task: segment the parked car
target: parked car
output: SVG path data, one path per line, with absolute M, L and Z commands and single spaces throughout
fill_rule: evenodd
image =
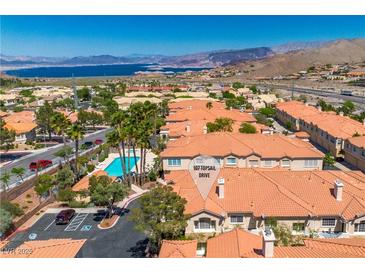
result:
M 93 146 L 93 142 L 89 141 L 85 141 L 87 142 L 84 142 L 82 146 L 89 148 Z
M 103 140 L 101 139 L 96 139 L 94 142 L 95 145 L 101 145 L 103 142 Z
M 59 212 L 56 217 L 55 223 L 58 224 L 68 224 L 75 214 L 75 210 L 73 209 L 67 209 Z
M 35 162 L 31 162 L 29 165 L 29 169 L 33 171 L 34 170 L 46 168 L 52 165 L 52 160 L 39 160 Z

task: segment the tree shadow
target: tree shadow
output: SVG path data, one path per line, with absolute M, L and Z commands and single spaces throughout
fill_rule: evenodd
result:
M 143 239 L 145 240 L 141 240 L 137 242 L 136 242 L 135 246 L 132 247 L 127 250 L 127 252 L 130 252 L 132 258 L 145 258 L 146 256 L 146 250 L 148 243 L 148 238 Z

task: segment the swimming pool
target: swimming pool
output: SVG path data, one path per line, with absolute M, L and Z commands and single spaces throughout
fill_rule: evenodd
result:
M 123 175 L 123 172 L 121 166 L 121 160 L 118 156 L 118 158 L 115 158 L 105 169 L 109 176 L 114 176 L 118 177 Z M 130 157 L 128 162 L 128 158 L 126 158 L 127 170 L 128 171 L 129 171 L 135 167 L 135 161 L 134 157 Z M 136 157 L 137 163 L 140 157 Z M 128 163 L 129 161 L 129 165 L 128 167 Z

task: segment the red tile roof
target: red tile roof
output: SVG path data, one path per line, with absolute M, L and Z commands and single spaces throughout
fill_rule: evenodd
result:
M 192 258 L 196 257 L 197 245 L 197 240 L 163 240 L 159 255 L 160 258 Z

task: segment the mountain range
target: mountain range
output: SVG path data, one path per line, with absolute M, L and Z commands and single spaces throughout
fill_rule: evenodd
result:
M 324 41 L 296 42 L 270 47 L 260 47 L 231 50 L 221 50 L 182 55 L 178 56 L 153 55 L 135 54 L 124 56 L 103 55 L 87 56 L 79 56 L 71 58 L 61 57 L 46 57 L 14 56 L 0 55 L 0 62 L 2 67 L 68 66 L 85 65 L 122 64 L 156 64 L 164 66 L 179 67 L 205 67 L 210 68 L 222 66 L 236 66 L 242 69 L 246 69 L 252 74 L 266 76 L 291 71 L 295 72 L 302 69 L 306 69 L 308 65 L 316 62 L 333 63 L 363 61 L 365 58 L 365 39 L 340 39 L 342 40 Z

